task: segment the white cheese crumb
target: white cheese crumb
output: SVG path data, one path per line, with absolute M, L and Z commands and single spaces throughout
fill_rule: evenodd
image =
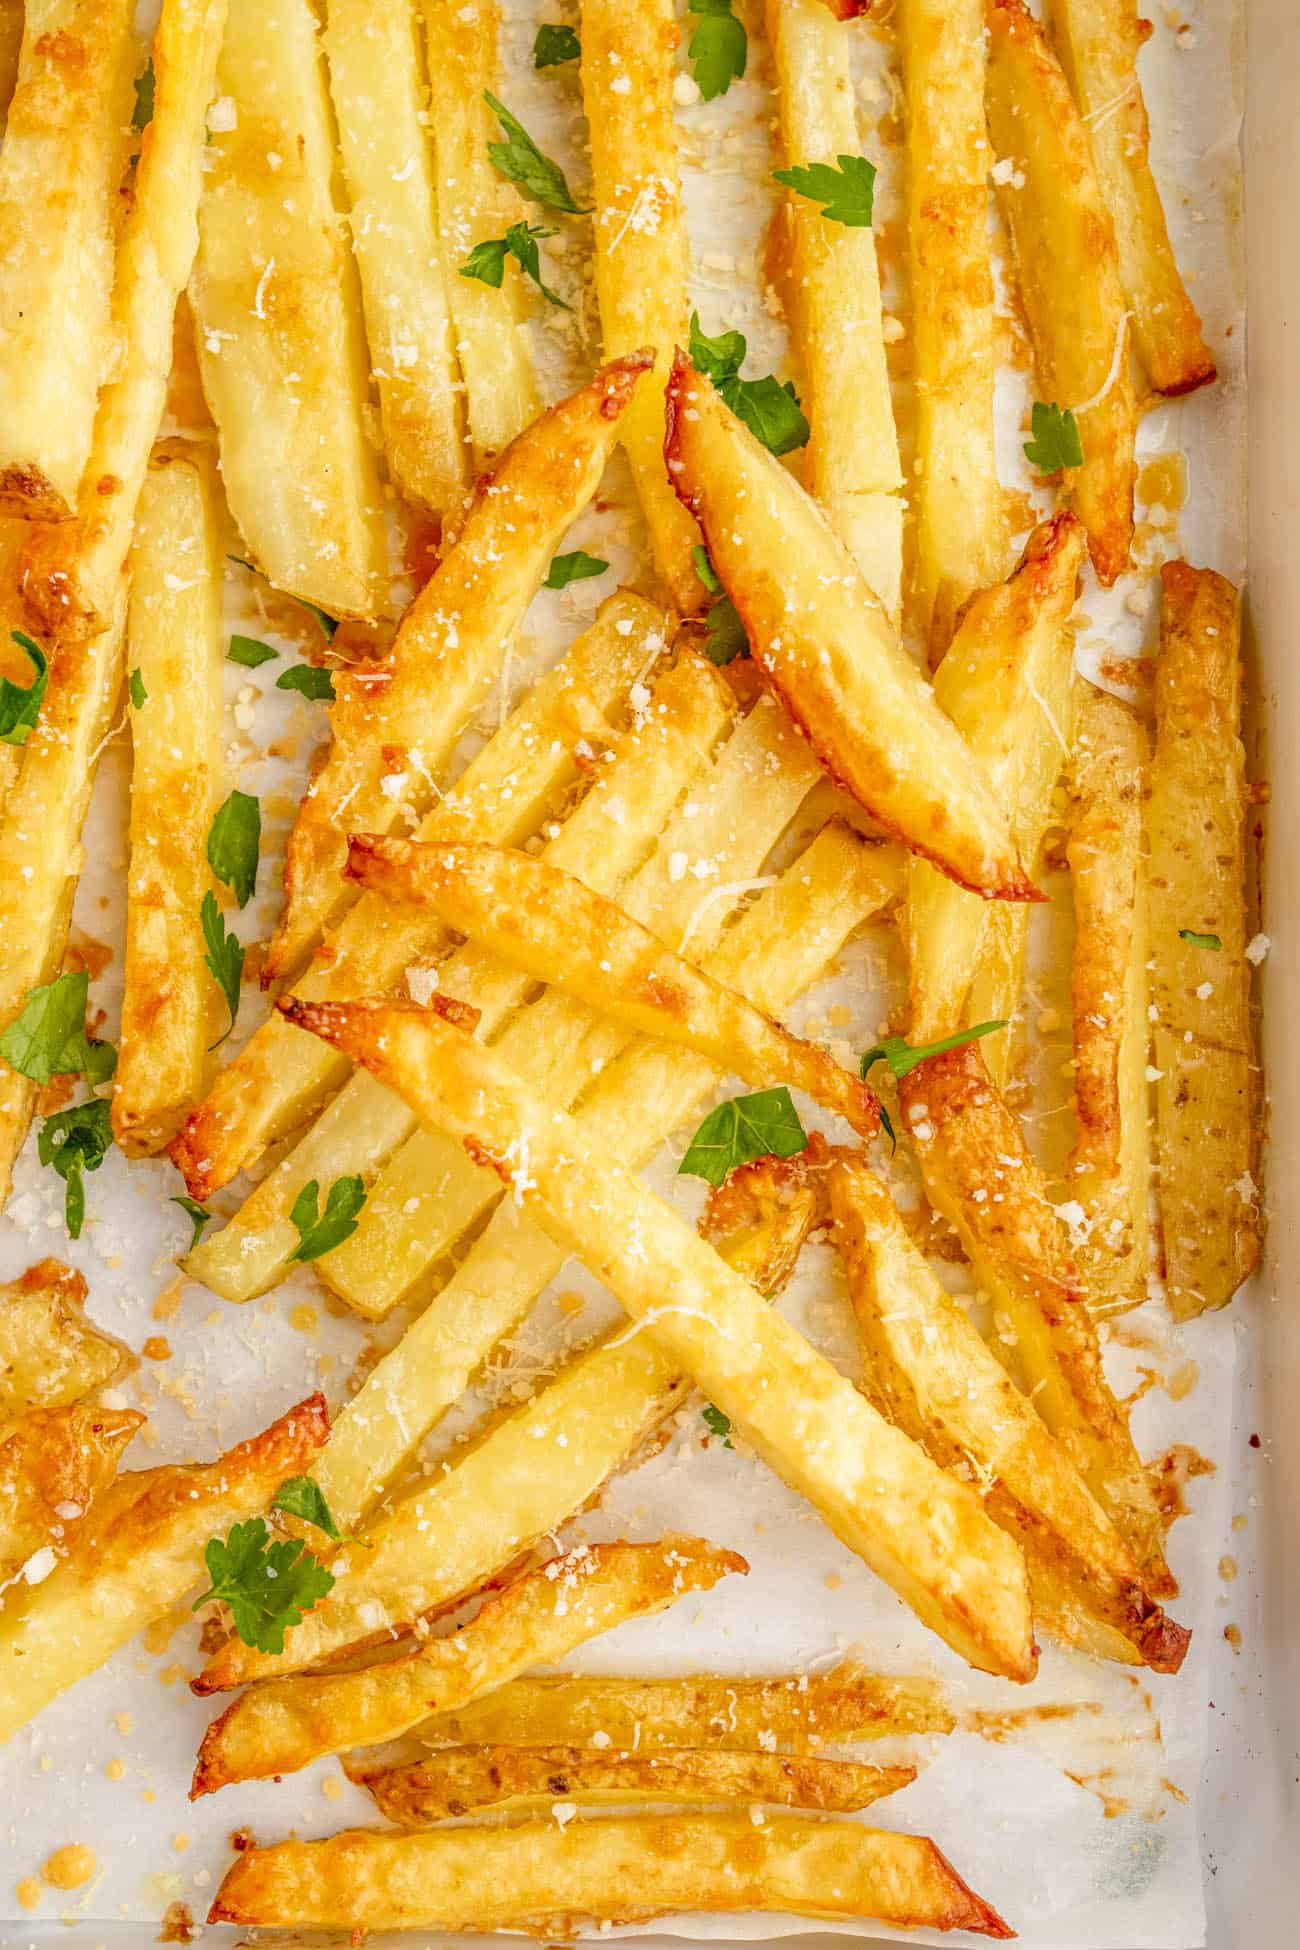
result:
M 1259 966 L 1269 953 L 1272 945 L 1270 937 L 1263 933 L 1256 933 L 1247 945 L 1244 952 L 1247 960 L 1254 966 Z
M 214 100 L 207 111 L 206 124 L 210 133 L 226 133 L 234 131 L 238 125 L 237 103 L 232 96 L 223 96 Z

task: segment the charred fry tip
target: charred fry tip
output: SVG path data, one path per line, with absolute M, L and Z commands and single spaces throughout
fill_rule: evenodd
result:
M 206 1728 L 197 1753 L 195 1768 L 188 1799 L 195 1801 L 217 1791 L 227 1783 L 229 1777 L 221 1768 L 217 1758 L 226 1725 L 241 1703 L 237 1700 L 225 1708 Z M 190 1684 L 190 1691 L 202 1698 L 217 1688 L 203 1685 L 205 1675 L 201 1673 Z
M 591 386 L 604 394 L 601 411 L 603 417 L 611 418 L 619 416 L 629 403 L 641 375 L 655 366 L 656 354 L 652 347 L 641 347 L 607 363 L 594 375 Z
M 1159 1607 L 1154 1605 L 1139 1632 L 1136 1642 L 1146 1664 L 1152 1671 L 1170 1674 L 1178 1673 L 1183 1663 L 1193 1636 L 1191 1630 L 1178 1624 Z
M 1154 389 L 1158 396 L 1164 398 L 1174 398 L 1183 397 L 1205 386 L 1213 384 L 1218 380 L 1217 366 L 1213 359 L 1208 359 L 1184 372 L 1177 380 Z

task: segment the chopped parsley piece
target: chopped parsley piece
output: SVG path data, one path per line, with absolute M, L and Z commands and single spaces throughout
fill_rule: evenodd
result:
M 253 895 L 259 863 L 261 826 L 259 801 L 256 797 L 233 789 L 214 816 L 207 840 L 207 860 L 216 878 L 231 889 L 242 909 Z
M 228 659 L 244 667 L 255 668 L 268 661 L 276 659 L 280 653 L 264 641 L 240 633 L 231 633 L 227 655 Z
M 280 690 L 297 692 L 307 699 L 313 701 L 334 701 L 335 694 L 331 672 L 327 669 L 308 663 L 293 665 L 277 678 L 275 688 Z
M 729 1417 L 712 1403 L 707 1403 L 702 1410 L 702 1420 L 713 1435 L 721 1438 L 725 1447 L 732 1448 L 730 1433 L 732 1425 Z
M 1200 933 L 1186 929 L 1179 929 L 1179 938 L 1191 946 L 1219 953 L 1222 949 L 1222 939 L 1215 933 Z
M 550 304 L 571 311 L 571 306 L 545 284 L 541 275 L 538 242 L 557 234 L 553 227 L 531 226 L 522 221 L 510 226 L 503 238 L 482 241 L 474 247 L 464 265 L 460 267 L 459 275 L 482 282 L 494 288 L 501 288 L 507 256 L 512 257 Z
M 230 1015 L 230 1022 L 224 1033 L 212 1047 L 217 1048 L 233 1030 L 239 1009 L 240 991 L 245 952 L 233 931 L 228 932 L 214 894 L 210 890 L 205 893 L 201 907 L 201 924 L 207 951 L 204 962 L 222 990 Z
M 574 201 L 563 172 L 555 162 L 543 155 L 521 124 L 490 91 L 485 91 L 484 98 L 496 117 L 507 140 L 488 144 L 489 157 L 498 172 L 517 185 L 526 196 L 546 206 L 573 214 L 590 213 Z
M 13 1069 L 43 1087 L 56 1075 L 83 1074 L 92 1085 L 108 1081 L 116 1067 L 116 1051 L 111 1043 L 93 1040 L 87 1035 L 85 1021 L 88 999 L 88 976 L 85 969 L 60 975 L 51 983 L 30 989 L 18 1015 L 0 1034 L 0 1058 Z
M 1037 401 L 1032 406 L 1031 418 L 1032 440 L 1024 444 L 1024 452 L 1029 461 L 1044 474 L 1052 474 L 1065 467 L 1076 467 L 1083 464 L 1084 455 L 1076 419 L 1072 410 Z
M 12 630 L 11 638 L 24 652 L 33 666 L 35 674 L 31 685 L 25 689 L 6 677 L 0 677 L 0 741 L 15 746 L 24 746 L 31 730 L 37 723 L 48 682 L 48 664 L 44 654 L 32 638 L 23 631 Z
M 567 64 L 579 58 L 581 50 L 580 39 L 575 29 L 565 24 L 544 23 L 538 28 L 533 47 L 533 65 L 536 70 Z
M 38 1135 L 38 1157 L 42 1165 L 51 1166 L 65 1182 L 65 1219 L 69 1237 L 80 1238 L 85 1216 L 84 1172 L 98 1170 L 113 1143 L 109 1100 L 102 1098 L 92 1098 L 43 1120 Z
M 739 371 L 747 352 L 747 338 L 738 331 L 727 331 L 714 338 L 703 334 L 697 313 L 692 314 L 690 325 L 689 355 L 694 366 L 710 379 L 723 400 L 770 452 L 779 457 L 807 444 L 810 430 L 791 381 L 783 385 L 771 374 L 755 381 L 742 378 Z
M 704 545 L 696 545 L 692 550 L 692 558 L 697 575 L 706 588 L 716 599 L 706 611 L 705 653 L 715 665 L 723 665 L 749 654 L 748 638 L 739 614 L 719 579 Z
M 783 1086 L 729 1100 L 717 1106 L 699 1126 L 678 1169 L 680 1174 L 699 1176 L 715 1187 L 721 1185 L 734 1168 L 764 1156 L 791 1157 L 805 1150 L 808 1140 L 787 1088 Z
M 303 1186 L 293 1204 L 290 1217 L 300 1236 L 299 1246 L 290 1257 L 294 1260 L 304 1263 L 314 1260 L 334 1249 L 356 1231 L 358 1215 L 367 1200 L 364 1182 L 359 1174 L 350 1174 L 335 1180 L 329 1190 L 323 1212 L 319 1208 L 319 1182 L 313 1178 Z
M 872 1066 L 879 1061 L 887 1062 L 895 1079 L 900 1081 L 922 1062 L 935 1055 L 966 1044 L 1007 1027 L 1005 1019 L 984 1023 L 931 1043 L 913 1046 L 901 1037 L 890 1037 L 867 1051 L 861 1059 L 860 1073 L 864 1080 Z M 882 1111 L 882 1120 L 892 1140 L 895 1136 Z
M 688 48 L 688 58 L 692 65 L 694 78 L 704 100 L 710 101 L 727 92 L 733 80 L 743 77 L 747 63 L 747 35 L 743 23 L 734 16 L 731 0 L 689 0 L 689 11 L 698 21 Z
M 334 1587 L 334 1576 L 295 1538 L 272 1541 L 265 1521 L 260 1516 L 234 1525 L 226 1539 L 212 1538 L 203 1553 L 211 1584 L 193 1604 L 194 1611 L 214 1598 L 226 1604 L 241 1642 L 265 1653 L 282 1653 L 285 1634 Z
M 138 711 L 142 709 L 148 700 L 148 694 L 140 668 L 136 667 L 130 672 L 129 681 L 129 692 L 132 706 L 134 710 Z
M 141 134 L 152 120 L 155 108 L 156 78 L 152 55 L 142 72 L 134 80 L 135 100 L 131 126 Z
M 212 1215 L 205 1207 L 187 1196 L 175 1195 L 169 1200 L 181 1208 L 190 1219 L 193 1227 L 192 1236 L 187 1250 L 192 1251 L 197 1244 L 206 1226 L 210 1222 Z
M 811 201 L 821 203 L 824 218 L 851 227 L 871 227 L 873 218 L 875 166 L 864 157 L 845 154 L 837 157 L 837 164 L 817 163 L 774 170 L 774 179 Z
M 600 575 L 609 568 L 608 562 L 579 550 L 554 557 L 543 586 L 553 590 L 563 589 L 571 583 Z
M 300 1518 L 318 1528 L 336 1543 L 343 1541 L 324 1494 L 315 1480 L 309 1474 L 289 1479 L 281 1485 L 272 1503 L 271 1508 Z

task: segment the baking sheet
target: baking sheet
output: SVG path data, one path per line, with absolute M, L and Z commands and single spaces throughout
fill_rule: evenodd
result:
M 610 1633 L 573 1662 L 593 1671 L 760 1671 L 828 1664 L 851 1649 L 888 1670 L 937 1673 L 963 1710 L 1028 1714 L 995 1739 L 973 1729 L 915 1751 L 930 1763 L 911 1789 L 871 1811 L 876 1824 L 929 1832 L 1035 1950 L 1193 1945 L 1203 1938 L 1197 1793 L 1208 1741 L 1211 1658 L 1238 1612 L 1219 1560 L 1232 1553 L 1236 1506 L 1227 1469 L 1194 1484 L 1170 1553 L 1184 1589 L 1174 1613 L 1197 1630 L 1180 1678 L 1134 1677 L 1047 1649 L 1036 1685 L 1024 1690 L 969 1674 L 744 1450 L 704 1444 L 697 1403 L 684 1408 L 669 1448 L 617 1482 L 573 1534 L 651 1537 L 667 1527 L 694 1528 L 745 1553 L 752 1572 L 667 1615 Z M 46 1891 L 38 1918 L 152 1924 L 177 1899 L 200 1915 L 227 1859 L 229 1831 L 324 1833 L 371 1812 L 331 1763 L 283 1783 L 238 1787 L 191 1808 L 184 1799 L 194 1747 L 210 1712 L 184 1690 L 197 1661 L 193 1627 L 131 1645 L 0 1751 L 0 1942 L 26 1942 L 30 1921 L 14 1892 L 57 1845 L 87 1840 L 100 1857 L 96 1880 L 70 1897 Z M 37 1167 L 30 1147 L 0 1231 L 0 1274 L 53 1251 L 83 1267 L 96 1317 L 136 1346 L 159 1334 L 172 1350 L 125 1385 L 125 1398 L 149 1408 L 155 1447 L 133 1450 L 135 1465 L 224 1448 L 318 1383 L 339 1400 L 368 1329 L 332 1311 L 307 1273 L 241 1310 L 176 1279 L 171 1256 L 188 1239 L 188 1220 L 165 1200 L 181 1187 L 169 1166 L 111 1159 L 88 1183 L 89 1226 L 77 1246 L 63 1238 L 61 1183 Z M 1177 446 L 1187 453 L 1191 495 L 1176 519 L 1149 508 L 1139 536 L 1140 571 L 1105 599 L 1090 586 L 1081 605 L 1080 664 L 1095 671 L 1100 650 L 1138 652 L 1155 622 L 1148 580 L 1161 559 L 1178 551 L 1239 577 L 1244 563 L 1244 431 L 1237 153 L 1239 55 L 1236 14 L 1209 5 L 1159 17 L 1143 64 L 1161 174 L 1177 246 L 1225 373 L 1217 389 L 1152 413 L 1143 427 L 1143 457 Z M 751 14 L 751 76 L 723 102 L 680 110 L 697 299 L 705 330 L 746 329 L 756 371 L 780 358 L 784 338 L 760 290 L 771 101 L 758 24 Z M 1163 1378 L 1136 1406 L 1135 1431 L 1148 1456 L 1180 1441 L 1227 1460 L 1240 1323 L 1220 1316 L 1174 1334 L 1155 1306 L 1127 1319 L 1111 1358 L 1126 1386 L 1143 1367 Z M 262 887 L 275 886 L 279 848 L 321 717 L 249 672 L 231 669 L 230 757 L 242 788 L 263 794 L 268 840 Z M 614 507 L 583 517 L 571 540 L 612 559 L 610 575 L 537 600 L 512 667 L 513 685 L 550 660 L 636 560 L 637 525 L 616 466 Z M 121 740 L 106 755 L 87 834 L 88 869 L 76 909 L 79 927 L 115 952 L 93 995 L 116 1023 L 127 753 Z M 532 73 L 527 60 L 538 10 L 511 4 L 503 43 L 512 106 L 581 183 L 576 80 Z M 799 1017 L 857 1048 L 876 1036 L 898 967 L 875 932 Z M 886 268 L 898 261 L 896 171 L 873 126 L 893 108 L 886 38 L 858 29 L 864 149 L 881 160 L 880 225 Z M 852 1372 L 850 1320 L 829 1250 L 815 1246 L 783 1306 L 827 1352 Z M 538 355 L 552 394 L 591 363 L 594 308 L 584 304 L 572 329 L 554 314 L 538 322 Z M 678 1918 L 657 1933 L 741 1938 L 802 1932 L 798 1919 Z M 1025 386 L 1009 373 L 1001 392 L 1004 479 L 1025 486 L 1016 430 Z M 531 1375 L 555 1348 L 547 1311 L 517 1341 L 518 1372 Z M 900 401 L 906 406 L 906 295 L 892 272 L 886 302 L 904 328 L 895 353 Z M 554 263 L 564 293 L 576 296 L 581 230 L 573 224 Z M 1041 1055 L 1040 1075 L 1063 1101 L 1060 1035 Z M 666 1157 L 654 1181 L 686 1210 L 699 1190 L 674 1179 Z M 248 939 L 268 933 L 275 901 L 265 894 L 247 911 Z M 232 579 L 232 621 L 248 622 L 257 591 Z M 296 749 L 287 770 L 255 756 L 274 739 Z M 1057 1130 L 1049 1091 L 1030 1136 Z M 600 1298 L 572 1267 L 559 1284 Z M 1075 1707 L 1059 1720 L 1034 1717 L 1038 1707 Z M 290 638 L 262 619 L 257 631 L 287 646 Z M 506 695 L 484 714 L 490 731 Z M 272 623 L 296 627 L 277 604 Z M 242 1027 L 258 1020 L 247 996 Z

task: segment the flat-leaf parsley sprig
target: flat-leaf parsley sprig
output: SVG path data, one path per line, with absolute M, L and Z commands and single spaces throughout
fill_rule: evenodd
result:
M 712 338 L 702 331 L 698 313 L 691 314 L 688 354 L 695 369 L 708 377 L 727 406 L 772 453 L 779 457 L 805 446 L 811 434 L 792 382 L 783 383 L 770 374 L 754 381 L 740 377 L 740 368 L 747 354 L 747 341 L 743 333 L 732 329 Z
M 329 1190 L 323 1211 L 319 1209 L 319 1182 L 313 1178 L 302 1187 L 291 1209 L 290 1218 L 300 1235 L 299 1244 L 290 1258 L 305 1263 L 320 1257 L 345 1241 L 357 1228 L 357 1217 L 366 1201 L 364 1181 L 359 1174 L 349 1174 L 334 1181 Z
M 1082 466 L 1084 453 L 1076 418 L 1071 409 L 1036 401 L 1031 410 L 1031 440 L 1024 444 L 1024 454 L 1042 474 L 1053 474 L 1064 468 Z
M 706 654 L 715 665 L 724 665 L 749 654 L 750 647 L 744 625 L 714 568 L 706 548 L 698 543 L 692 550 L 692 560 L 698 578 L 713 598 L 705 614 L 706 634 L 704 647 Z
M 748 47 L 746 28 L 733 12 L 733 0 L 689 0 L 689 11 L 697 20 L 688 49 L 688 56 L 696 83 L 704 100 L 711 101 L 729 90 L 732 81 L 743 77 L 746 71 Z
M 33 667 L 34 674 L 31 686 L 23 687 L 7 677 L 0 677 L 0 741 L 16 747 L 23 747 L 37 722 L 48 683 L 48 662 L 42 650 L 31 637 L 21 630 L 12 630 L 10 634 L 14 643 L 20 647 Z
M 235 1524 L 225 1539 L 212 1537 L 205 1548 L 204 1559 L 210 1584 L 194 1602 L 193 1611 L 216 1599 L 228 1607 L 236 1633 L 243 1643 L 256 1650 L 277 1655 L 283 1652 L 286 1631 L 295 1626 L 332 1589 L 336 1579 L 297 1537 L 272 1540 L 265 1519 L 258 1517 Z
M 822 214 L 826 219 L 850 227 L 872 227 L 876 167 L 865 157 L 843 153 L 836 158 L 836 165 L 821 163 L 794 166 L 773 171 L 774 179 L 806 199 L 822 204 Z
M 458 271 L 461 277 L 482 282 L 495 289 L 501 289 L 507 257 L 512 258 L 550 304 L 569 311 L 573 308 L 544 282 L 541 272 L 538 242 L 559 234 L 553 226 L 534 226 L 522 221 L 510 225 L 502 238 L 481 240 Z
M 716 1188 L 722 1184 L 733 1169 L 765 1156 L 793 1157 L 807 1148 L 808 1140 L 787 1087 L 782 1086 L 727 1100 L 708 1114 L 695 1133 L 678 1168 L 679 1175 L 697 1175 Z
M 563 212 L 576 215 L 590 214 L 589 208 L 576 204 L 559 164 L 544 155 L 516 117 L 489 91 L 484 91 L 484 99 L 498 121 L 506 141 L 488 143 L 488 154 L 493 166 L 532 200 Z

